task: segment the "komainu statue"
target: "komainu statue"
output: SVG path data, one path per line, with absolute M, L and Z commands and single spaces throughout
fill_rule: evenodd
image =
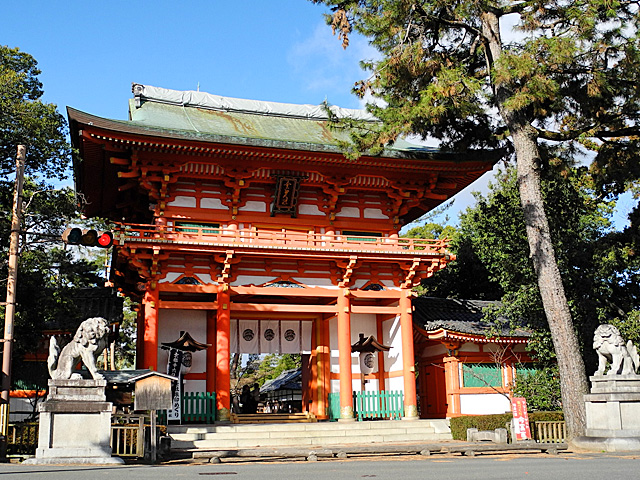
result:
M 93 317 L 82 322 L 73 338 L 61 351 L 55 337 L 51 337 L 49 349 L 48 364 L 48 369 L 52 379 L 71 379 L 72 371 L 80 358 L 95 380 L 104 379 L 102 375 L 97 372 L 96 360 L 108 344 L 109 330 L 107 321 L 100 317 Z
M 602 324 L 595 330 L 593 346 L 598 355 L 599 365 L 595 375 L 603 375 L 608 361 L 612 365 L 606 375 L 624 374 L 622 375 L 635 374 L 640 364 L 640 359 L 636 348 L 630 340 L 625 344 L 619 331 L 615 326 L 608 324 Z

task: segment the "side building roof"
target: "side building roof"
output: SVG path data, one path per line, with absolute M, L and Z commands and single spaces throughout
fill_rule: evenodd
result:
M 526 343 L 527 339 L 531 336 L 530 332 L 521 328 L 512 329 L 507 319 L 499 316 L 498 322 L 493 322 L 487 319 L 483 310 L 488 307 L 499 306 L 502 302 L 477 300 L 447 299 L 422 296 L 412 299 L 414 310 L 413 318 L 415 330 L 424 339 L 437 340 L 446 338 L 485 343 L 490 342 L 503 342 Z

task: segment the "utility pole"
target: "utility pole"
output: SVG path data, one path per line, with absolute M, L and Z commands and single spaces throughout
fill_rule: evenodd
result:
M 17 150 L 16 165 L 16 175 L 12 214 L 8 268 L 7 290 L 5 308 L 4 343 L 2 365 L 2 388 L 0 406 L 2 419 L 0 445 L 0 456 L 6 459 L 6 437 L 8 430 L 12 356 L 13 336 L 13 328 L 16 299 L 17 272 L 19 251 L 19 241 L 22 212 L 22 196 L 24 176 L 26 149 L 25 145 L 19 145 Z

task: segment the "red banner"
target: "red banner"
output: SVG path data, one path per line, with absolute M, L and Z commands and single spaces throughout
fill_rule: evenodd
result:
M 513 397 L 511 402 L 513 417 L 513 430 L 516 441 L 530 439 L 532 438 L 529 423 L 526 399 L 522 397 Z

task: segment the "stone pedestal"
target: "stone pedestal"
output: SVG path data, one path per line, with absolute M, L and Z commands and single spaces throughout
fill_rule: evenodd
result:
M 122 460 L 111 456 L 110 439 L 112 404 L 106 401 L 105 392 L 106 380 L 95 380 L 73 379 L 71 380 L 49 380 L 49 393 L 46 400 L 39 407 L 39 436 L 36 457 L 28 460 L 24 463 L 39 464 L 122 464 Z
M 573 447 L 581 449 L 612 452 L 631 451 L 640 450 L 640 375 L 604 375 L 590 377 L 592 384 L 591 393 L 584 396 L 586 411 L 587 428 L 585 436 L 576 438 L 572 442 Z

